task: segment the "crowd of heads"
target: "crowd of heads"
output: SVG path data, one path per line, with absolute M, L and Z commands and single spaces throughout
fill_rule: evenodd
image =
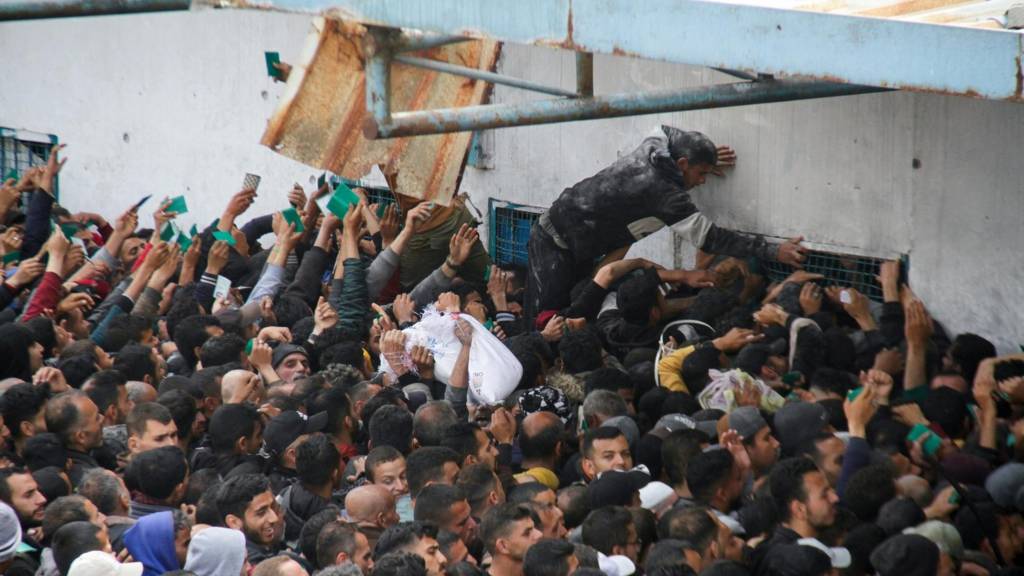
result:
M 865 275 L 852 267 L 839 279 L 799 271 L 776 281 L 750 262 L 701 254 L 698 282 L 652 283 L 653 265 L 637 258 L 614 261 L 585 272 L 566 309 L 529 314 L 522 308 L 528 283 L 521 269 L 492 267 L 464 206 L 443 207 L 405 197 L 375 206 L 364 198 L 338 213 L 321 214 L 317 200 L 330 189 L 286 194 L 303 226 L 278 213 L 244 217 L 257 192 L 248 188 L 231 197 L 220 218 L 187 234 L 170 201 L 157 202 L 151 228 L 139 228 L 139 206 L 110 217 L 67 211 L 50 192 L 61 165 L 55 148 L 50 163 L 3 184 L 0 244 L 6 269 L 0 300 L 0 573 L 58 575 L 470 575 L 517 576 L 622 575 L 887 576 L 1012 574 L 1024 569 L 1024 360 L 1000 356 L 984 336 L 954 333 L 930 316 L 891 262 L 882 263 L 875 300 L 850 287 Z M 483 344 L 507 347 L 522 373 L 514 392 L 485 404 L 469 362 Z M 449 318 L 458 348 L 446 351 L 405 340 L 431 314 Z

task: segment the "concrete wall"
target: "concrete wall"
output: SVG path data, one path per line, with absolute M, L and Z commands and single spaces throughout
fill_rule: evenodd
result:
M 850 247 L 873 254 L 908 253 L 911 259 L 911 282 L 934 314 L 955 332 L 972 330 L 995 339 L 1005 352 L 1024 342 L 1024 226 L 1024 179 L 1019 174 L 1019 159 L 1024 157 L 1024 106 L 927 95 L 894 93 L 812 101 L 501 130 L 490 135 L 493 170 L 468 168 L 462 184 L 482 210 L 490 197 L 545 207 L 566 187 L 602 168 L 620 154 L 628 152 L 659 122 L 696 129 L 737 150 L 740 164 L 723 180 L 715 179 L 694 193 L 695 201 L 721 225 L 784 237 L 800 234 L 817 243 Z M 73 210 L 101 210 L 111 215 L 143 194 L 188 194 L 196 223 L 212 220 L 249 170 L 264 176 L 255 212 L 279 209 L 292 182 L 307 184 L 316 171 L 276 155 L 257 142 L 283 88 L 266 77 L 262 51 L 278 50 L 286 61 L 297 55 L 310 25 L 307 16 L 208 10 L 202 12 L 26 22 L 0 24 L 0 53 L 5 54 L 0 92 L 0 125 L 59 134 L 71 159 L 62 176 L 63 203 Z M 595 62 L 595 88 L 600 93 L 698 85 L 730 79 L 705 69 L 600 55 Z M 570 88 L 575 78 L 573 54 L 539 48 L 506 45 L 501 66 L 503 73 Z M 632 252 L 668 264 L 692 261 L 692 250 L 674 251 L 672 236 L 665 230 L 641 242 Z M 495 101 L 511 101 L 539 96 L 497 87 Z

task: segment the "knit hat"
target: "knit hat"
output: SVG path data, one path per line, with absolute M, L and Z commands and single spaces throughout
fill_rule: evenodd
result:
M 288 343 L 282 343 L 275 348 L 272 355 L 272 367 L 276 369 L 281 362 L 288 356 L 295 353 L 303 354 L 308 359 L 309 357 L 306 349 L 301 346 Z
M 22 534 L 20 523 L 14 510 L 8 504 L 0 502 L 0 562 L 10 559 L 15 553 L 21 542 Z

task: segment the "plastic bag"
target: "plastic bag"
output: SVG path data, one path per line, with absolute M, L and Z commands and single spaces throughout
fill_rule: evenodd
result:
M 784 405 L 785 399 L 762 381 L 754 378 L 742 370 L 735 369 L 725 372 L 721 372 L 717 370 L 709 370 L 711 381 L 698 395 L 698 401 L 704 409 L 719 409 L 729 413 L 737 407 L 735 396 L 740 389 L 755 385 L 761 391 L 761 400 L 759 408 L 768 412 L 773 413 Z
M 448 385 L 457 358 L 462 347 L 454 331 L 457 318 L 465 320 L 474 331 L 469 360 L 469 396 L 488 405 L 500 404 L 515 390 L 522 376 L 522 366 L 514 354 L 479 322 L 469 314 L 458 314 L 440 313 L 431 305 L 424 313 L 420 322 L 404 330 L 406 337 L 406 351 L 407 359 L 413 346 L 424 346 L 434 355 L 434 375 L 437 380 Z M 382 355 L 380 369 L 395 377 L 395 372 Z

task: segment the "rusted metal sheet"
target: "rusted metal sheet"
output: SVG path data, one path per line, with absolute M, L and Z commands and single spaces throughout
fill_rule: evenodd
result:
M 300 61 L 294 63 L 283 100 L 269 122 L 261 143 L 284 155 L 306 164 L 326 169 L 347 178 L 360 179 L 377 164 L 399 194 L 448 205 L 456 192 L 471 140 L 471 132 L 385 140 L 370 140 L 363 136 L 363 126 L 371 118 L 366 109 L 363 40 L 368 33 L 363 25 L 331 18 L 315 18 Z M 394 62 L 391 67 L 390 102 L 392 111 L 425 110 L 478 105 L 484 103 L 489 95 L 487 83 Z M 461 66 L 493 71 L 500 51 L 498 42 L 475 40 L 440 46 L 411 54 Z

